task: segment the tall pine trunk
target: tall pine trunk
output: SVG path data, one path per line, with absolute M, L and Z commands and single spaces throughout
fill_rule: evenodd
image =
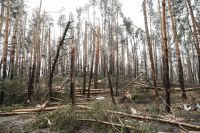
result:
M 7 62 L 7 58 L 8 44 L 9 29 L 10 17 L 10 0 L 5 1 L 7 2 L 6 9 L 6 24 L 4 37 L 4 41 L 3 52 L 2 57 L 3 71 L 3 79 L 6 79 L 7 75 L 7 64 L 6 66 Z
M 171 103 L 170 98 L 170 88 L 169 73 L 169 69 L 168 54 L 168 48 L 167 39 L 166 24 L 166 7 L 165 0 L 162 0 L 162 26 L 163 42 L 163 52 L 164 58 L 163 56 L 164 60 L 164 67 L 163 65 L 164 69 L 163 68 L 164 72 L 165 82 L 166 98 L 166 110 L 169 114 L 170 110 Z
M 178 73 L 179 81 L 181 86 L 182 94 L 182 98 L 185 99 L 186 99 L 185 87 L 184 84 L 183 69 L 181 57 L 180 53 L 179 44 L 179 39 L 176 28 L 175 17 L 172 12 L 172 8 L 171 6 L 172 0 L 168 0 L 169 13 L 170 13 L 172 28 L 174 38 L 175 42 L 176 52 L 176 57 L 178 61 Z
M 147 17 L 146 12 L 147 14 L 146 7 L 146 0 L 144 0 L 143 3 L 143 11 L 144 15 L 145 29 L 147 41 L 149 54 L 151 66 L 151 75 L 153 80 L 154 92 L 155 96 L 156 96 L 160 95 L 158 94 L 157 83 L 156 74 L 155 67 L 154 63 L 152 50 L 152 46 L 149 33 L 148 26 Z
M 97 86 L 98 82 L 97 84 L 98 80 L 98 74 L 99 60 L 99 53 L 100 47 L 99 49 L 100 45 L 100 28 L 98 25 L 97 30 L 97 36 L 96 51 L 95 63 L 94 74 L 94 88 L 97 89 L 98 88 Z

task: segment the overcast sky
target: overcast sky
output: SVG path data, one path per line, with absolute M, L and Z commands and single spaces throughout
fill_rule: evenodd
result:
M 75 9 L 80 6 L 84 7 L 83 6 L 90 0 L 43 0 L 42 5 L 42 10 L 48 11 L 51 15 L 52 16 L 53 16 L 55 21 L 57 20 L 59 12 L 62 8 L 63 6 L 65 9 L 64 13 L 65 13 L 67 17 L 70 12 L 75 12 Z M 143 14 L 141 9 L 142 1 L 143 0 L 118 0 L 123 4 L 122 6 L 122 10 L 126 17 L 130 17 L 136 26 L 143 27 L 144 24 L 143 19 Z M 38 7 L 39 7 L 40 0 L 26 0 L 26 1 L 28 8 L 29 14 L 31 14 L 32 9 Z

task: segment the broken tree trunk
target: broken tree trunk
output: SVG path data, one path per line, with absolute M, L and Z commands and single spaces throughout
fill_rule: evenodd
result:
M 112 111 L 108 111 L 108 110 L 105 112 L 112 114 L 120 115 L 121 116 L 130 117 L 135 119 L 144 120 L 148 120 L 158 122 L 167 123 L 179 126 L 180 125 L 184 127 L 186 127 L 196 129 L 200 129 L 200 126 L 196 125 L 188 124 L 189 123 L 180 122 L 169 120 L 162 119 L 158 118 L 155 118 L 144 116 L 133 115 L 121 112 Z
M 70 21 L 68 21 L 67 25 L 63 34 L 61 41 L 60 41 L 58 46 L 57 49 L 56 55 L 52 66 L 52 70 L 51 70 L 48 84 L 49 90 L 49 96 L 51 99 L 52 95 L 52 84 L 53 76 L 55 69 L 56 64 L 58 60 L 60 51 L 61 48 L 64 43 L 65 37 L 67 33 L 68 29 L 69 31 L 70 25 L 72 22 Z
M 96 119 L 79 119 L 79 121 L 90 122 L 95 122 L 101 124 L 105 124 L 106 125 L 119 127 L 124 128 L 135 129 L 135 127 L 128 125 L 121 124 L 110 122 L 100 120 Z
M 116 104 L 114 96 L 114 93 L 111 80 L 110 76 L 110 72 L 108 72 L 108 67 L 106 67 L 107 71 L 107 76 L 110 90 L 110 92 L 113 104 Z

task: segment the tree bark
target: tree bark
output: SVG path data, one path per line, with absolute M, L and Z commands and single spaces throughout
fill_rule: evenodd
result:
M 2 33 L 2 29 L 4 21 L 4 12 L 5 8 L 4 7 L 4 1 L 6 0 L 1 0 L 1 10 L 0 23 L 0 33 Z
M 89 79 L 89 83 L 87 95 L 87 98 L 90 98 L 90 91 L 91 85 L 93 74 L 93 67 L 94 61 L 95 47 L 96 33 L 94 29 L 93 31 L 93 45 L 92 52 L 91 63 L 90 74 Z
M 87 42 L 88 44 L 87 39 L 87 20 L 85 23 L 85 30 L 84 45 L 84 50 L 83 48 L 84 53 L 82 54 L 84 54 L 83 61 L 84 59 L 83 64 L 83 79 L 84 77 L 83 82 L 83 93 L 85 96 L 86 88 L 86 81 L 87 75 L 86 71 L 87 65 Z
M 182 94 L 182 98 L 185 99 L 186 99 L 185 87 L 184 83 L 183 70 L 182 62 L 180 53 L 179 44 L 179 39 L 176 28 L 175 17 L 172 12 L 172 8 L 171 6 L 172 0 L 168 0 L 169 13 L 171 18 L 172 29 L 174 37 L 176 50 L 176 57 L 178 61 L 178 73 L 179 81 L 181 86 Z
M 146 11 L 147 13 L 146 8 L 146 0 L 144 0 L 143 3 L 143 9 L 144 17 L 145 27 L 146 35 L 148 46 L 149 54 L 151 65 L 151 74 L 153 81 L 154 89 L 154 93 L 157 98 L 158 94 L 159 96 L 157 88 L 156 74 L 155 67 L 154 63 L 152 50 L 152 46 L 149 33 L 148 26 L 147 18 Z
M 98 25 L 97 30 L 97 36 L 96 51 L 95 63 L 94 74 L 94 88 L 97 89 L 98 88 L 97 83 L 98 85 L 98 74 L 99 60 L 99 49 L 100 45 L 99 47 L 100 43 L 100 28 Z
M 193 29 L 194 42 L 198 57 L 198 79 L 200 85 L 200 49 L 198 37 L 198 32 L 196 28 L 198 28 L 198 25 L 195 19 L 191 3 L 191 0 L 187 0 L 188 5 L 190 14 L 191 16 L 193 27 L 192 25 Z
M 48 83 L 49 91 L 49 96 L 51 99 L 52 95 L 52 82 L 54 74 L 56 64 L 58 60 L 59 56 L 60 50 L 64 42 L 65 38 L 66 35 L 70 27 L 70 24 L 73 22 L 68 21 L 67 25 L 64 32 L 61 40 L 58 45 L 55 58 L 52 66 L 52 70 L 51 70 L 49 79 Z
M 14 76 L 14 70 L 15 72 L 14 67 L 14 62 L 15 58 L 14 60 L 15 56 L 15 49 L 17 41 L 16 38 L 16 34 L 18 27 L 19 15 L 17 15 L 17 16 L 14 27 L 12 39 L 12 45 L 10 55 L 10 79 L 12 80 Z
M 108 72 L 108 68 L 106 66 L 107 72 L 107 76 L 110 90 L 110 92 L 113 104 L 116 104 L 115 98 L 114 97 L 114 93 L 111 80 L 110 76 L 110 72 Z
M 166 7 L 165 2 L 165 0 L 162 0 L 162 26 L 163 42 L 163 51 L 164 49 L 163 53 L 164 57 L 163 56 L 164 60 L 164 67 L 163 65 L 164 69 L 163 68 L 164 72 L 163 71 L 165 78 L 165 82 L 166 98 L 166 110 L 169 114 L 170 110 L 171 103 L 170 100 L 170 88 L 169 73 L 169 69 L 168 54 L 168 47 L 167 40 L 166 25 L 166 18 L 165 5 Z
M 72 105 L 75 106 L 76 104 L 75 89 L 75 75 L 74 77 L 75 73 L 74 75 L 75 71 L 75 45 L 74 38 L 73 37 L 72 42 L 71 46 L 72 44 L 71 49 L 71 63 L 70 70 L 71 68 L 70 79 L 70 97 L 72 101 Z
M 3 79 L 6 79 L 7 75 L 7 64 L 6 66 L 7 62 L 7 58 L 8 44 L 9 29 L 10 17 L 10 0 L 7 0 L 6 13 L 6 24 L 4 37 L 4 41 L 3 52 L 2 57 L 3 71 Z

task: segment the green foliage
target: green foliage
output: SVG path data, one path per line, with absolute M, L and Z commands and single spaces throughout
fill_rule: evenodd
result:
M 54 111 L 51 113 L 47 115 L 43 115 L 38 117 L 31 125 L 31 130 L 36 129 L 45 128 L 50 127 L 52 129 L 50 130 L 62 132 L 63 131 L 68 132 L 72 132 L 80 127 L 81 123 L 81 122 L 77 120 L 81 117 L 80 116 L 77 112 L 76 114 L 75 108 L 71 107 L 65 107 L 67 108 L 62 108 Z M 52 123 L 52 125 L 49 125 L 48 120 Z
M 157 117 L 158 114 L 159 116 L 160 110 L 159 112 L 159 108 L 154 105 L 151 105 L 148 109 L 151 116 L 153 117 Z
M 18 133 L 22 132 L 18 129 L 14 129 L 9 126 L 5 126 L 4 124 L 0 124 L 0 133 Z
M 19 103 L 25 100 L 25 97 L 23 93 L 21 93 L 25 91 L 25 83 L 24 81 L 23 83 L 21 78 L 16 79 L 18 78 L 16 78 L 12 80 L 4 80 L 6 81 L 1 80 L 0 83 L 0 89 L 4 91 L 5 95 L 4 103 L 8 105 Z

